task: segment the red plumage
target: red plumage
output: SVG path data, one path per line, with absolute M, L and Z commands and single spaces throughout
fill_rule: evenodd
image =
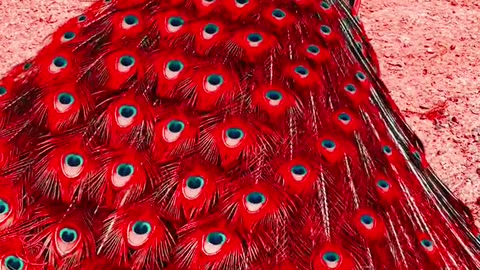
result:
M 429 166 L 421 142 L 408 127 L 380 79 L 378 61 L 358 17 L 359 1 L 261 0 L 103 0 L 94 3 L 84 14 L 69 20 L 52 35 L 51 42 L 33 58 L 14 67 L 0 83 L 0 270 L 63 269 L 160 269 L 183 270 L 274 269 L 281 270 L 328 269 L 476 269 L 480 267 L 479 234 L 468 209 L 449 192 Z

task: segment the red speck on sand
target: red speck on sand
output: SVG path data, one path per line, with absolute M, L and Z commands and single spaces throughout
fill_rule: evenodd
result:
M 392 96 L 404 113 L 409 123 L 420 137 L 426 146 L 427 158 L 437 173 L 455 194 L 470 207 L 476 218 L 478 227 L 480 225 L 480 206 L 475 204 L 480 196 L 480 24 L 480 4 L 474 0 L 414 0 L 410 1 L 390 0 L 363 0 L 361 11 L 362 20 L 367 30 L 381 62 L 381 69 L 383 80 L 389 88 Z M 35 55 L 38 50 L 45 44 L 50 33 L 69 18 L 79 15 L 84 8 L 90 5 L 92 1 L 56 0 L 1 0 L 0 5 L 0 12 L 3 16 L 0 26 L 0 76 L 15 64 Z

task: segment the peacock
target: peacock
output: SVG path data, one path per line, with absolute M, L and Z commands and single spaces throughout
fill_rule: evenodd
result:
M 32 58 L 12 68 L 0 83 L 0 270 L 94 270 L 98 269 L 171 270 L 314 270 L 387 269 L 425 270 L 446 269 L 471 270 L 480 269 L 480 235 L 469 209 L 449 191 L 428 164 L 422 142 L 407 124 L 382 81 L 377 57 L 358 15 L 360 0 L 97 0 L 79 16 L 67 21 L 52 34 L 49 43 Z

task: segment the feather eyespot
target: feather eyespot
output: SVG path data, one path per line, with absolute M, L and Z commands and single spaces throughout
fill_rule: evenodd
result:
M 235 0 L 235 4 L 237 8 L 242 8 L 248 4 L 249 2 L 249 0 Z
M 75 100 L 73 96 L 71 94 L 67 93 L 60 93 L 57 97 L 55 101 L 54 106 L 55 110 L 60 113 L 63 113 L 69 110 L 72 106 Z
M 49 68 L 50 72 L 55 73 L 59 73 L 61 70 L 66 68 L 68 64 L 68 62 L 64 57 L 60 56 L 54 58 Z
M 183 189 L 183 194 L 186 199 L 191 200 L 198 198 L 200 195 L 205 184 L 205 181 L 203 177 L 199 176 L 191 176 L 187 178 L 185 186 Z
M 333 152 L 335 150 L 336 146 L 335 142 L 334 142 L 331 140 L 323 140 L 321 143 L 322 147 L 326 150 L 330 152 Z
M 203 248 L 204 253 L 209 256 L 215 255 L 220 252 L 221 249 L 225 243 L 226 243 L 227 239 L 226 235 L 220 232 L 213 232 L 208 234 L 205 238 Z
M 65 33 L 64 33 L 62 37 L 61 38 L 61 42 L 63 43 L 73 40 L 76 36 L 77 35 L 73 32 L 69 31 Z
M 277 8 L 278 9 L 274 9 L 271 14 L 272 14 L 272 15 L 275 19 L 280 20 L 284 19 L 286 17 L 286 13 L 282 10 Z
M 307 49 L 307 53 L 314 55 L 318 55 L 320 52 L 320 47 L 316 45 L 312 44 L 310 45 L 308 45 L 306 51 Z
M 67 254 L 71 252 L 75 249 L 79 242 L 79 237 L 78 232 L 74 229 L 66 227 L 64 227 L 58 232 L 57 237 L 58 237 L 56 243 L 57 250 L 62 256 Z
M 266 202 L 266 198 L 264 194 L 260 192 L 250 192 L 245 198 L 245 206 L 246 210 L 250 213 L 256 213 L 264 206 Z
M 6 94 L 7 94 L 8 91 L 7 91 L 6 87 L 0 86 L 0 97 Z
M 422 246 L 426 251 L 431 252 L 434 250 L 434 245 L 432 241 L 428 239 L 424 239 L 420 241 L 420 242 Z
M 133 123 L 134 119 L 137 114 L 137 108 L 134 106 L 128 105 L 124 105 L 119 108 L 117 112 L 118 114 L 116 118 L 116 122 L 119 126 L 124 128 L 129 126 Z
M 293 165 L 290 170 L 292 176 L 295 181 L 302 181 L 306 176 L 308 172 L 308 170 L 305 166 L 301 165 Z
M 126 163 L 121 163 L 113 170 L 115 170 L 113 174 L 112 175 L 112 183 L 114 187 L 120 188 L 124 187 L 131 179 L 135 171 L 135 169 L 133 165 Z
M 247 35 L 247 41 L 250 47 L 257 47 L 262 43 L 263 39 L 262 35 L 258 33 L 251 33 Z
M 379 188 L 383 191 L 387 193 L 390 188 L 390 184 L 387 181 L 383 180 L 378 180 L 376 184 L 378 188 Z
M 4 221 L 6 220 L 9 215 L 10 211 L 10 207 L 8 203 L 5 201 L 1 199 L 0 200 L 0 224 Z
M 177 32 L 184 26 L 185 22 L 185 20 L 181 17 L 175 16 L 168 18 L 168 23 L 167 28 L 168 32 L 173 33 Z
M 269 90 L 265 95 L 265 97 L 268 101 L 271 106 L 278 106 L 282 100 L 283 98 L 282 92 L 281 94 L 280 92 L 273 90 Z
M 393 153 L 392 148 L 390 146 L 386 145 L 387 146 L 383 146 L 382 150 L 384 153 L 385 154 L 388 156 L 391 156 Z
M 238 147 L 245 136 L 245 134 L 242 129 L 236 128 L 230 128 L 226 130 L 224 134 L 224 143 L 227 147 L 232 148 Z
M 331 28 L 329 26 L 323 25 L 321 26 L 320 27 L 320 33 L 323 35 L 327 36 L 331 34 L 332 32 Z
M 325 10 L 329 10 L 331 9 L 331 5 L 325 1 L 322 1 L 320 5 L 321 8 Z
M 139 18 L 133 15 L 128 15 L 124 17 L 122 23 L 122 28 L 126 30 L 131 28 L 139 24 Z
M 340 257 L 338 253 L 334 252 L 326 252 L 322 257 L 323 262 L 325 263 L 327 267 L 331 268 L 335 268 L 339 265 L 340 259 Z
M 181 121 L 175 120 L 171 120 L 166 126 L 163 131 L 163 137 L 165 141 L 171 143 L 177 141 L 180 136 L 181 136 L 182 132 L 185 128 L 185 124 Z
M 77 21 L 79 22 L 83 22 L 87 20 L 87 17 L 85 15 L 81 15 L 77 17 Z
M 360 222 L 368 229 L 372 229 L 374 224 L 374 220 L 373 217 L 367 214 L 360 216 Z
M 30 62 L 28 62 L 23 65 L 23 70 L 25 71 L 29 70 L 32 66 L 32 63 Z
M 179 74 L 183 71 L 184 67 L 184 63 L 182 61 L 176 60 L 172 60 L 168 62 L 167 62 L 164 74 L 167 79 L 172 80 L 178 78 Z
M 127 55 L 128 56 L 124 56 L 120 57 L 117 66 L 117 70 L 120 72 L 125 73 L 129 71 L 135 64 L 135 58 Z
M 367 78 L 366 79 L 366 75 L 362 72 L 360 71 L 355 74 L 355 78 L 361 82 L 365 82 Z
M 347 84 L 344 88 L 345 91 L 351 94 L 355 94 L 357 90 L 355 86 L 352 84 Z
M 74 178 L 80 175 L 83 169 L 84 162 L 84 158 L 80 155 L 76 154 L 70 154 L 66 155 L 63 162 L 62 163 L 62 170 L 65 176 L 69 178 Z
M 208 23 L 204 28 L 203 32 L 202 33 L 202 37 L 207 40 L 212 39 L 214 35 L 216 35 L 219 31 L 219 26 L 215 24 L 211 23 Z
M 150 223 L 145 221 L 136 221 L 131 227 L 127 235 L 127 239 L 130 245 L 137 248 L 141 246 L 145 243 L 146 243 L 150 236 L 152 231 L 152 227 Z
M 20 270 L 24 269 L 25 265 L 24 261 L 20 258 L 16 256 L 9 256 L 4 259 L 4 264 L 2 268 L 2 270 L 5 266 L 5 269 L 12 270 Z
M 220 88 L 224 82 L 224 80 L 223 76 L 216 74 L 212 74 L 208 76 L 207 76 L 204 85 L 205 83 L 204 88 L 206 91 L 207 92 L 214 92 Z
M 294 72 L 295 70 L 295 73 L 303 79 L 307 77 L 308 77 L 309 73 L 309 69 L 304 66 L 300 65 L 296 67 L 295 66 Z

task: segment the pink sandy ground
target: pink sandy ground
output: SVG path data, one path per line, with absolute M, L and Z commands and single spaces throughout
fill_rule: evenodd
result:
M 391 91 L 393 97 L 406 116 L 408 121 L 424 142 L 427 149 L 427 158 L 438 174 L 446 182 L 450 189 L 472 209 L 480 226 L 480 153 L 480 84 L 480 5 L 477 0 L 412 0 L 408 1 L 392 0 L 364 0 L 361 12 L 362 18 L 380 58 L 383 79 Z M 67 19 L 80 14 L 83 8 L 92 3 L 87 1 L 61 0 L 0 0 L 0 12 L 3 16 L 0 26 L 0 76 L 15 64 L 35 55 L 38 49 L 45 44 L 45 38 Z M 434 119 L 428 119 L 424 114 L 430 111 L 437 112 Z

